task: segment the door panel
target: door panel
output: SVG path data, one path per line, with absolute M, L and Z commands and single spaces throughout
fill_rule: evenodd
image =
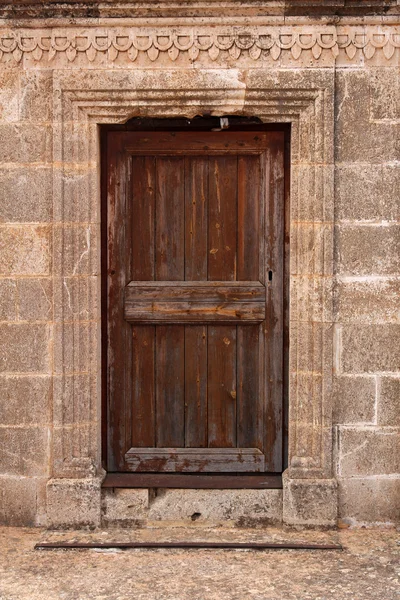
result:
M 276 268 L 283 268 L 283 134 L 279 132 L 108 132 L 108 142 L 107 349 L 108 471 L 174 472 L 235 472 L 280 471 L 282 467 L 282 338 L 283 272 L 276 274 Z

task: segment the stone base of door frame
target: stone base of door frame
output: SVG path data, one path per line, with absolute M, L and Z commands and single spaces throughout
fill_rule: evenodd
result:
M 210 526 L 223 524 L 242 527 L 251 527 L 275 525 L 285 525 L 299 527 L 335 527 L 337 520 L 337 482 L 333 479 L 292 479 L 284 472 L 283 477 L 283 489 L 255 490 L 246 489 L 242 490 L 144 489 L 101 489 L 103 477 L 79 479 L 50 479 L 47 485 L 47 526 L 51 529 L 70 529 L 108 527 L 130 527 L 160 524 L 186 525 L 194 522 Z

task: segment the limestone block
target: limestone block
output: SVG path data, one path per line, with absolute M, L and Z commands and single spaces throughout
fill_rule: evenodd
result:
M 0 423 L 3 425 L 18 425 L 49 424 L 51 419 L 51 403 L 52 399 L 51 378 L 47 376 L 3 376 L 0 380 L 0 385 L 2 389 L 0 407 Z
M 43 493 L 46 483 L 46 478 L 13 476 L 5 475 L 0 475 L 0 524 L 8 526 L 18 526 L 29 527 L 43 524 L 41 521 L 43 510 Z
M 29 167 L 25 166 L 22 168 L 15 165 L 11 168 L 0 169 L 0 221 L 9 222 L 47 222 L 51 221 L 52 206 L 52 173 L 50 167 Z
M 83 323 L 76 322 L 63 325 L 57 323 L 54 327 L 54 371 L 56 374 L 76 372 L 90 372 L 98 349 L 97 345 L 99 330 L 99 325 L 96 323 Z
M 378 394 L 377 417 L 379 425 L 385 425 L 389 426 L 400 427 L 400 377 L 383 377 L 378 384 Z
M 65 277 L 79 275 L 97 275 L 100 271 L 100 265 L 98 247 L 99 235 L 100 227 L 93 225 L 78 225 L 74 226 L 56 227 L 54 233 L 55 257 L 54 271 L 56 275 L 61 275 Z
M 335 170 L 335 181 L 336 215 L 339 220 L 357 220 L 364 221 L 381 219 L 386 220 L 397 220 L 399 215 L 400 167 L 394 164 L 374 165 L 373 169 L 368 165 L 353 163 L 337 166 Z
M 5 275 L 46 275 L 50 273 L 51 263 L 51 226 L 33 225 L 30 226 L 4 225 L 0 227 L 0 272 Z
M 391 372 L 400 370 L 400 346 L 399 341 L 400 329 L 400 325 L 396 324 L 383 324 L 379 325 L 347 325 L 343 327 L 342 336 L 341 367 L 344 373 L 373 373 L 377 371 L 389 371 Z
M 0 457 L 1 455 L 0 470 L 0 474 L 30 476 L 46 476 L 49 472 L 50 448 L 50 433 L 48 427 L 2 427 L 0 430 Z
M 331 479 L 290 479 L 288 475 L 284 473 L 283 480 L 283 523 L 287 525 L 332 527 L 336 525 L 337 517 L 337 484 L 335 480 Z
M 100 318 L 99 309 L 100 289 L 100 277 L 73 276 L 75 277 L 63 277 L 62 279 L 56 278 L 54 287 L 55 299 L 54 305 L 55 313 L 54 317 L 56 321 L 67 320 L 91 320 Z
M 95 478 L 75 479 L 50 479 L 47 484 L 47 527 L 51 529 L 62 529 L 87 527 L 92 528 L 100 526 L 101 516 L 101 478 Z
M 370 104 L 371 118 L 375 120 L 380 120 L 384 119 L 393 120 L 400 118 L 400 108 L 399 104 L 400 92 L 400 69 L 395 67 L 389 68 L 378 68 L 370 69 Z
M 51 140 L 51 127 L 47 125 L 30 124 L 29 127 L 22 123 L 13 124 L 11 123 L 0 123 L 0 161 L 6 163 L 24 163 L 51 162 L 52 153 Z
M 18 71 L 9 69 L 3 69 L 0 73 L 0 122 L 16 122 L 19 118 L 18 78 Z
M 381 428 L 372 428 L 366 429 L 354 427 L 339 427 L 339 475 L 342 477 L 355 477 L 374 475 L 388 475 L 395 474 L 400 472 L 400 432 L 397 430 Z
M 333 415 L 334 423 L 343 424 L 367 422 L 371 423 L 375 416 L 376 384 L 374 376 L 349 376 L 343 375 L 335 378 L 334 389 L 335 387 L 335 399 Z
M 361 478 L 343 479 L 339 478 L 339 514 L 340 518 L 349 524 L 354 526 L 371 525 L 383 525 L 396 524 L 400 523 L 400 478 L 377 477 L 365 479 Z
M 396 278 L 379 280 L 372 279 L 363 281 L 339 281 L 337 285 L 335 303 L 336 311 L 336 321 L 342 323 L 400 323 L 400 305 L 399 301 L 400 293 L 400 280 Z
M 49 346 L 50 342 L 50 330 L 49 326 L 42 324 L 38 325 L 28 324 L 4 324 L 0 326 L 0 338 L 2 342 L 0 345 L 0 372 L 27 372 L 48 373 L 50 369 L 50 350 Z
M 19 72 L 21 93 L 20 102 L 20 120 L 35 123 L 52 121 L 53 80 L 53 75 L 51 70 L 26 69 Z
M 282 490 L 209 490 L 177 489 L 158 489 L 155 497 L 151 499 L 147 515 L 149 520 L 162 520 L 173 521 L 192 520 L 208 522 L 233 521 L 240 526 L 249 526 L 264 525 L 281 522 L 282 518 Z
M 53 307 L 52 296 L 53 296 L 52 283 L 51 279 L 47 278 L 39 279 L 19 279 L 17 283 L 19 311 L 19 319 L 25 321 L 51 320 Z
M 95 420 L 96 412 L 96 405 L 97 381 L 95 376 L 86 374 L 74 374 L 76 375 L 55 376 L 53 379 L 53 418 L 55 426 L 70 425 L 76 424 L 77 414 L 82 422 L 87 423 Z M 94 445 L 98 442 L 96 438 Z
M 97 165 L 85 163 L 77 165 L 55 168 L 53 172 L 54 189 L 53 187 L 54 210 L 53 217 L 56 222 L 63 221 L 73 223 L 83 222 L 84 223 L 99 223 L 99 217 L 100 208 L 99 197 L 99 181 Z M 86 150 L 86 160 L 88 160 L 87 151 L 87 131 L 86 138 L 81 136 L 79 138 L 81 145 L 85 144 Z M 97 156 L 91 159 L 97 159 Z M 95 146 L 97 152 L 97 144 Z M 73 152 L 72 156 L 76 156 Z
M 107 527 L 111 526 L 122 527 L 128 527 L 136 525 L 142 520 L 146 518 L 149 505 L 149 489 L 117 489 L 102 489 L 102 525 Z
M 359 69 L 340 69 L 336 73 L 335 117 L 336 121 L 335 138 L 335 157 L 338 162 L 360 162 L 383 163 L 392 160 L 395 155 L 397 123 L 382 120 L 378 121 L 372 120 L 370 102 L 370 71 L 363 66 Z
M 338 272 L 342 275 L 396 275 L 400 268 L 400 228 L 399 224 L 383 225 L 362 225 L 341 225 L 336 228 L 337 244 L 337 254 Z
M 16 281 L 12 279 L 4 279 L 0 281 L 0 321 L 15 321 L 17 316 L 17 307 L 16 298 L 17 300 L 16 289 L 17 291 Z

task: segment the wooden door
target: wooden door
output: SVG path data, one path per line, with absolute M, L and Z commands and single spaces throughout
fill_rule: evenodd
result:
M 278 472 L 282 470 L 283 260 L 283 133 L 275 131 L 251 132 L 141 132 L 111 131 L 107 139 L 107 405 L 107 467 L 109 471 L 235 473 Z

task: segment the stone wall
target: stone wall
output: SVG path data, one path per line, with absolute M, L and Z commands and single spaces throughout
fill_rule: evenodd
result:
M 313 378 L 294 373 L 302 401 L 295 406 L 295 392 L 290 397 L 291 419 L 305 430 L 312 448 L 303 452 L 297 440 L 297 460 L 288 476 L 305 483 L 308 477 L 314 478 L 306 494 L 297 483 L 284 489 L 287 523 L 332 524 L 335 522 L 336 498 L 332 481 L 339 481 L 338 516 L 348 524 L 394 523 L 400 516 L 400 343 L 399 342 L 399 256 L 400 256 L 400 29 L 396 15 L 331 24 L 293 16 L 290 23 L 236 17 L 221 28 L 221 18 L 206 26 L 194 19 L 183 22 L 181 35 L 166 22 L 158 38 L 143 22 L 61 23 L 0 21 L 0 521 L 8 524 L 46 524 L 46 511 L 63 511 L 62 476 L 73 487 L 74 477 L 82 478 L 69 511 L 89 506 L 88 524 L 97 523 L 99 506 L 87 490 L 97 489 L 101 477 L 98 406 L 99 406 L 99 252 L 98 251 L 98 206 L 88 206 L 87 198 L 98 200 L 97 123 L 122 122 L 135 114 L 161 115 L 201 113 L 208 101 L 214 114 L 256 114 L 263 94 L 252 89 L 298 89 L 284 115 L 281 99 L 269 100 L 272 108 L 264 120 L 292 121 L 292 228 L 302 223 L 301 234 L 292 256 L 300 254 L 314 270 L 297 272 L 293 266 L 291 297 L 303 308 L 307 326 L 302 329 L 302 317 L 291 325 L 291 340 L 306 355 L 311 352 Z M 163 89 L 172 88 L 176 70 L 196 89 L 196 77 L 219 82 L 208 84 L 210 100 L 189 100 L 176 86 L 172 105 Z M 95 111 L 83 117 L 94 97 L 75 90 L 73 102 L 68 96 L 72 80 L 79 79 L 80 90 L 97 90 L 107 78 L 117 81 L 112 111 L 104 109 L 111 96 L 98 97 Z M 325 516 L 290 517 L 289 513 L 298 501 L 308 505 L 296 509 L 298 516 L 315 502 L 330 505 Z M 159 100 L 142 100 L 148 72 L 159 74 Z M 305 420 L 322 436 L 308 437 Z M 330 252 L 329 232 L 334 224 L 334 256 Z M 83 141 L 90 136 L 93 155 L 88 156 Z M 304 460 L 315 451 L 322 464 Z M 296 207 L 311 198 L 302 217 Z M 332 127 L 330 126 L 330 97 L 335 102 Z M 333 363 L 334 394 L 329 383 Z M 318 480 L 328 482 L 321 495 Z M 309 272 L 319 276 L 305 284 Z M 304 236 L 311 221 L 309 242 Z M 179 109 L 179 94 L 182 94 L 182 110 Z

